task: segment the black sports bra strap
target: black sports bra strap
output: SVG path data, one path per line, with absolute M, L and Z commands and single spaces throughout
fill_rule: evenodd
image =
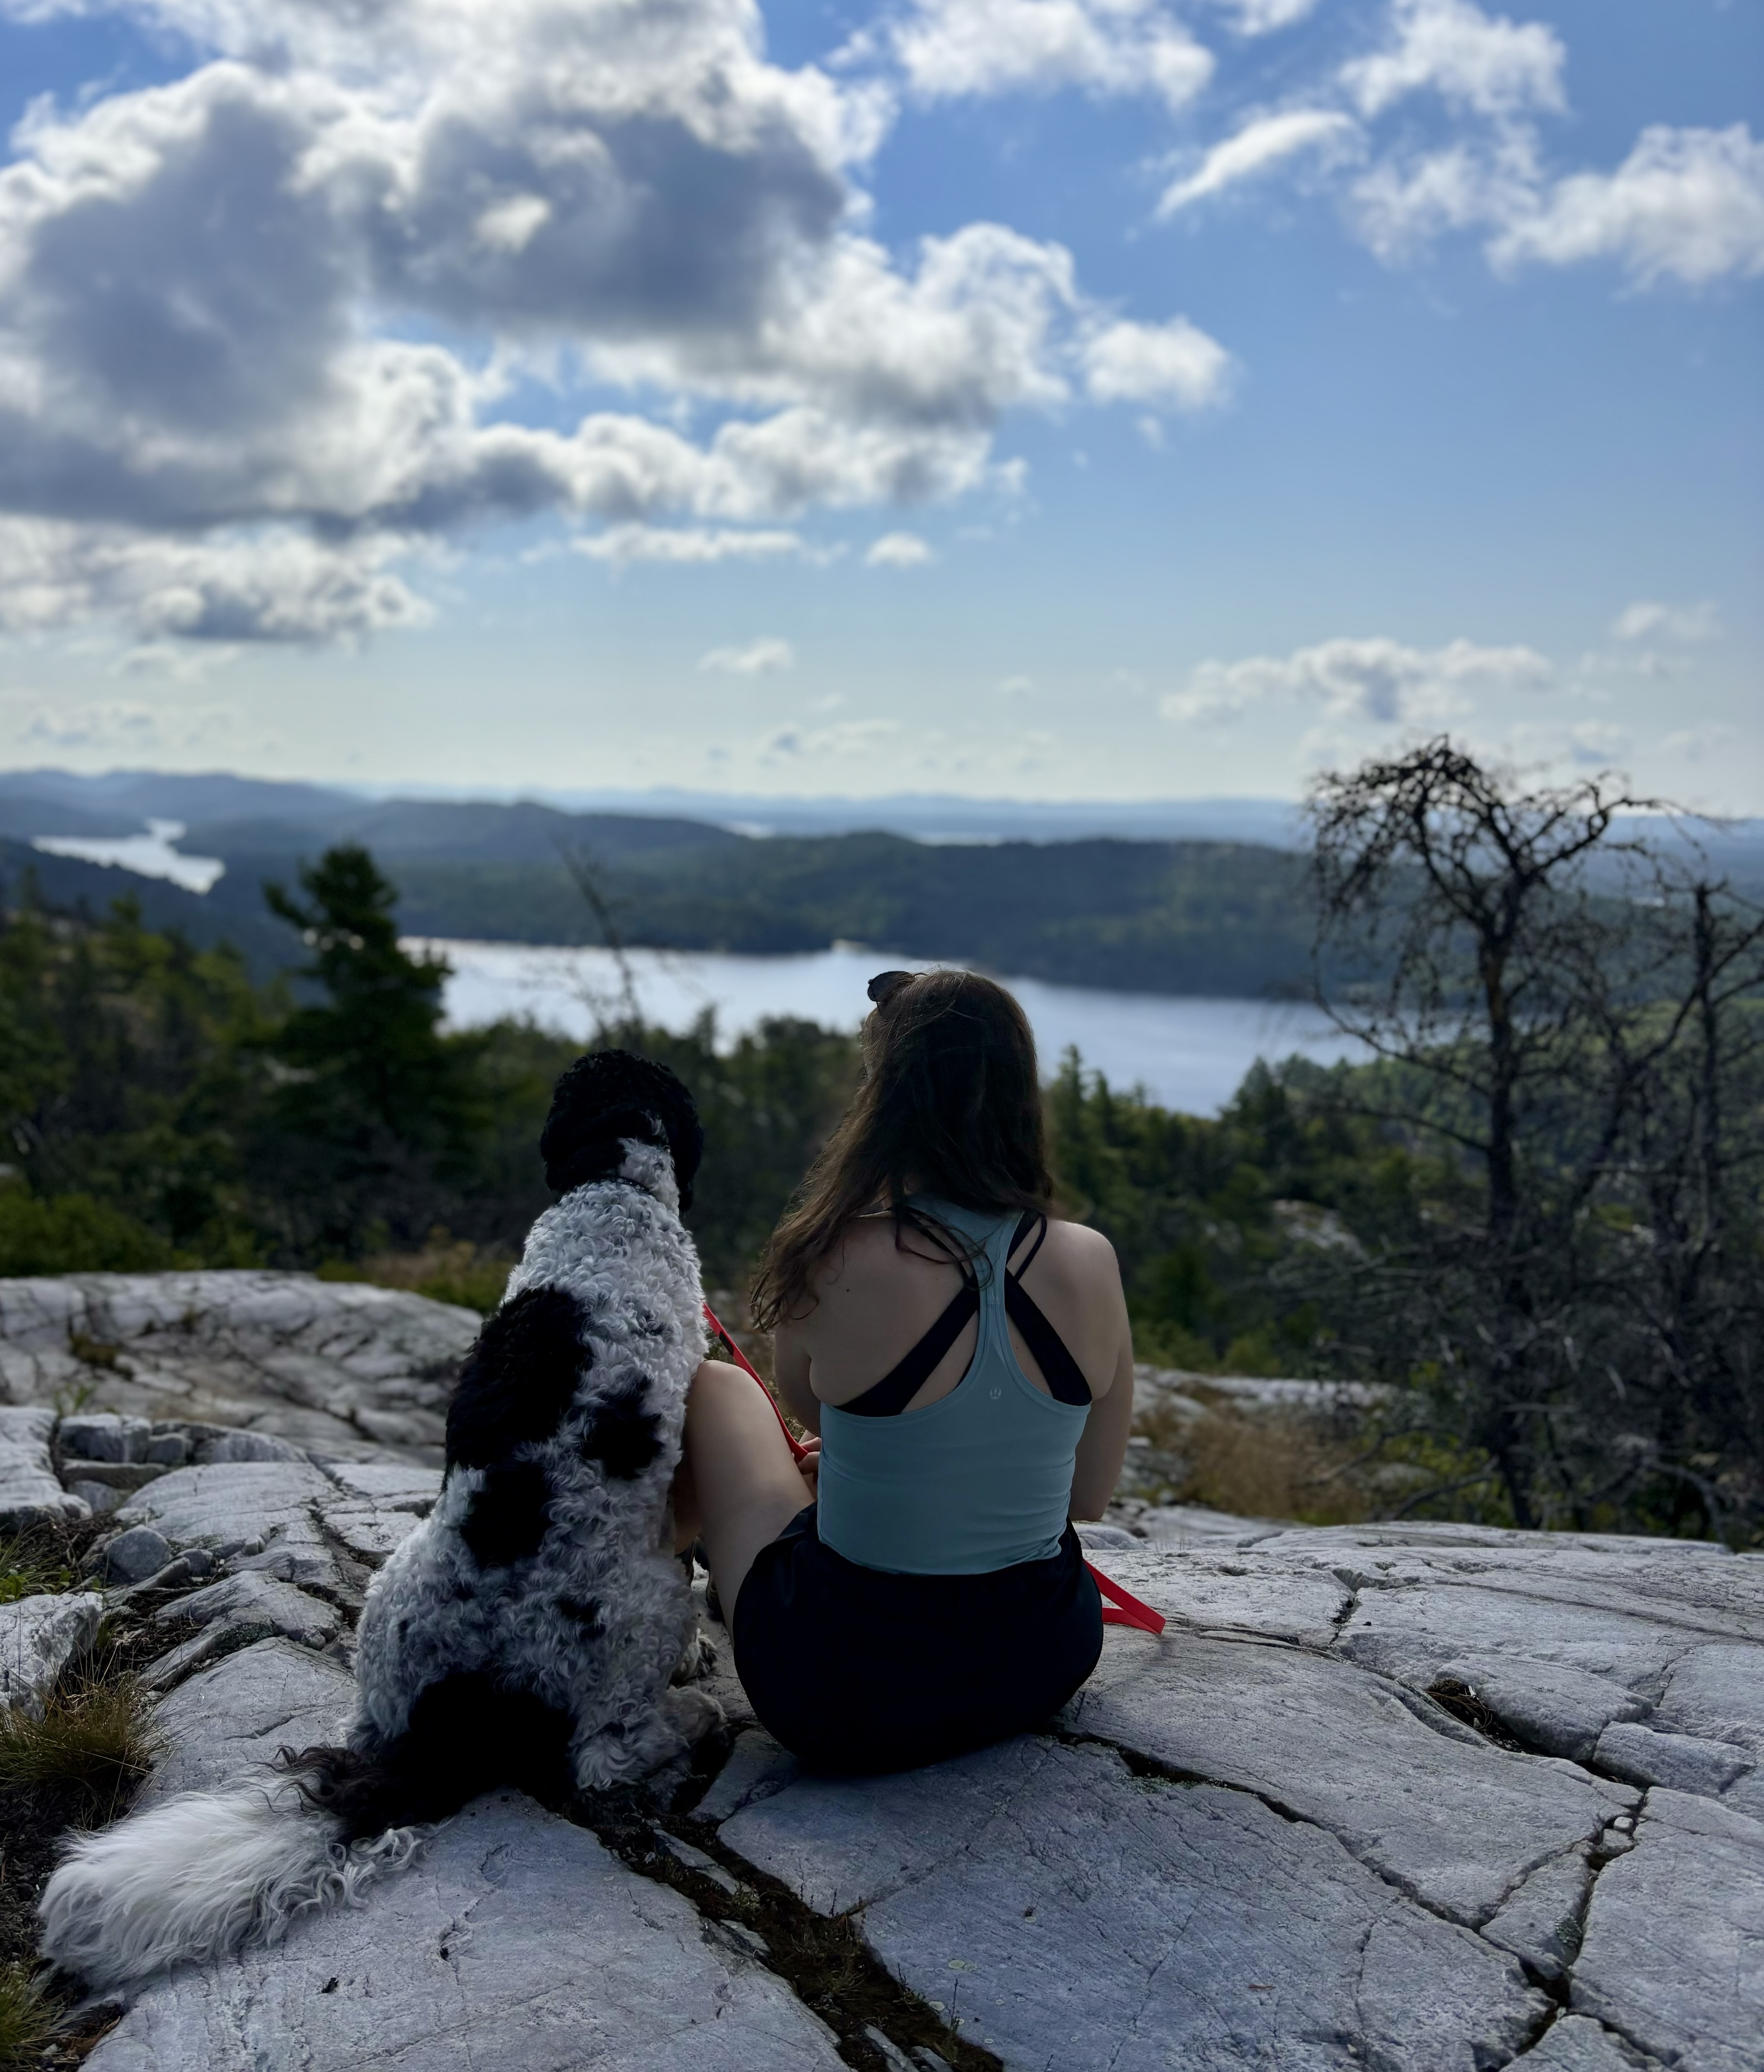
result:
M 1093 1400 L 1090 1387 L 1082 1371 L 1055 1327 L 1014 1274 L 1005 1275 L 1005 1300 L 1008 1318 L 1014 1323 L 1037 1363 L 1052 1396 L 1061 1403 L 1088 1407 Z
M 1038 1224 L 1034 1244 L 1015 1271 L 1019 1277 L 1026 1272 L 1038 1252 L 1047 1233 L 1048 1220 L 1047 1216 L 1026 1211 L 1018 1223 L 1007 1256 L 1013 1255 L 1022 1244 L 1032 1226 Z
M 926 1334 L 888 1374 L 861 1395 L 838 1407 L 854 1415 L 883 1416 L 900 1414 L 979 1310 L 978 1284 L 970 1277 Z

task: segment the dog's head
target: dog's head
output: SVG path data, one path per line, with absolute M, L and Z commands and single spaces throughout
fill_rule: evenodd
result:
M 608 1049 L 580 1057 L 559 1079 L 540 1142 L 549 1187 L 561 1194 L 587 1183 L 618 1177 L 627 1163 L 628 1139 L 665 1151 L 670 1159 L 682 1212 L 691 1207 L 693 1181 L 703 1151 L 703 1133 L 690 1092 L 668 1067 L 622 1050 Z

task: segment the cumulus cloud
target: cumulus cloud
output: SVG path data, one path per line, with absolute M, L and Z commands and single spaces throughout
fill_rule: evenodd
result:
M 555 514 L 604 521 L 605 558 L 711 561 L 788 551 L 775 522 L 803 512 L 954 498 L 1005 478 L 991 450 L 1005 413 L 1067 401 L 1096 322 L 1062 246 L 975 224 L 897 257 L 862 233 L 860 174 L 889 119 L 886 88 L 767 62 L 752 0 L 139 0 L 133 11 L 216 54 L 171 84 L 31 116 L 0 178 L 0 514 L 33 528 L 29 580 L 2 576 L 9 618 L 47 624 L 97 610 L 179 636 L 311 638 L 409 623 L 421 609 L 388 565 L 421 542 L 478 524 Z M 501 417 L 508 368 L 535 353 L 631 393 L 633 405 L 540 427 Z M 1174 51 L 1155 10 L 1116 7 L 1107 20 Z M 713 430 L 695 439 L 669 413 L 681 398 L 708 405 Z M 35 18 L 86 6 L 11 0 Z
M 430 608 L 384 565 L 409 543 L 378 536 L 331 545 L 285 526 L 224 532 L 199 541 L 156 535 L 125 527 L 0 516 L 0 631 L 42 633 L 95 619 L 121 619 L 152 637 L 222 642 L 346 640 L 427 622 Z
M 1420 650 L 1385 637 L 1338 638 L 1294 651 L 1286 656 L 1252 656 L 1232 663 L 1209 660 L 1194 670 L 1186 687 L 1161 701 L 1165 717 L 1182 722 L 1220 722 L 1277 696 L 1318 701 L 1332 719 L 1381 723 L 1443 719 L 1463 711 L 1467 693 L 1536 687 L 1548 683 L 1555 672 L 1544 656 L 1527 647 L 1485 648 L 1461 639 L 1435 650 Z
M 1639 286 L 1649 286 L 1668 277 L 1696 286 L 1727 275 L 1755 276 L 1764 272 L 1764 144 L 1743 123 L 1721 131 L 1655 126 L 1645 130 L 1627 158 L 1613 173 L 1583 172 L 1558 180 L 1533 209 L 1516 212 L 1490 246 L 1495 264 L 1508 269 L 1528 262 L 1564 266 L 1604 257 L 1620 261 Z
M 893 52 L 913 90 L 927 99 L 1077 87 L 1099 95 L 1155 93 L 1173 109 L 1185 106 L 1208 84 L 1215 66 L 1211 56 L 1157 0 L 915 0 L 911 11 L 888 32 Z
M 1394 0 L 1391 17 L 1392 38 L 1384 47 L 1343 67 L 1341 81 L 1366 116 L 1377 115 L 1406 96 L 1426 89 L 1453 104 L 1487 117 L 1515 116 L 1533 109 L 1559 110 L 1565 106 L 1560 76 L 1567 53 L 1559 38 L 1544 23 L 1517 24 L 1505 17 L 1491 17 L 1470 0 Z
M 864 557 L 866 566 L 903 569 L 923 565 L 935 559 L 932 549 L 923 539 L 908 531 L 894 531 L 880 536 L 871 544 Z
M 1338 111 L 1315 109 L 1297 109 L 1252 120 L 1233 135 L 1211 149 L 1194 173 L 1170 184 L 1159 199 L 1156 214 L 1166 217 L 1190 205 L 1264 172 L 1300 154 L 1334 146 L 1337 150 L 1359 138 L 1359 128 L 1351 118 Z
M 1700 642 L 1720 638 L 1722 630 L 1714 602 L 1707 600 L 1689 606 L 1676 606 L 1654 601 L 1639 601 L 1628 605 L 1613 623 L 1610 632 L 1618 639 L 1630 643 L 1662 638 L 1685 642 Z
M 635 523 L 609 528 L 598 534 L 575 538 L 570 543 L 574 550 L 590 558 L 622 565 L 639 561 L 701 565 L 731 560 L 771 559 L 800 556 L 813 557 L 816 552 L 801 534 L 792 530 L 654 527 Z
M 1102 402 L 1129 401 L 1195 410 L 1223 401 L 1229 391 L 1233 372 L 1232 356 L 1215 340 L 1182 319 L 1157 327 L 1121 320 L 1097 329 L 1085 342 L 1083 351 L 1086 386 L 1092 398 Z
M 796 660 L 794 649 L 790 641 L 775 636 L 765 636 L 741 646 L 726 646 L 711 650 L 700 658 L 697 666 L 699 669 L 750 676 L 793 668 Z

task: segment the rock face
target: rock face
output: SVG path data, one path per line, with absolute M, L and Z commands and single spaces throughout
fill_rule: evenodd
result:
M 179 1420 L 282 1439 L 339 1457 L 373 1457 L 389 1447 L 438 1465 L 447 1399 L 460 1361 L 482 1321 L 475 1314 L 396 1289 L 325 1282 L 304 1274 L 241 1270 L 142 1274 L 92 1274 L 0 1281 L 0 1396 L 14 1404 L 49 1404 L 70 1397 L 142 1422 Z M 96 1459 L 158 1462 L 166 1457 L 146 1450 L 88 1456 Z M 6 1501 L 5 1461 L 0 1459 L 0 1505 Z
M 37 1524 L 84 1519 L 90 1515 L 89 1505 L 64 1490 L 54 1470 L 49 1445 L 56 1422 L 53 1410 L 43 1405 L 0 1406 L 0 1531 L 20 1531 Z
M 753 1718 L 718 1628 L 708 1681 L 730 1720 L 724 1737 L 620 1803 L 559 1813 L 493 1794 L 434 1833 L 413 1868 L 368 1889 L 362 1907 L 298 1920 L 282 1945 L 154 1981 L 87 2060 L 93 2072 L 259 2072 L 259 2068 L 755 2072 L 1001 2066 L 1008 2072 L 1762 2072 L 1764 2051 L 1764 1557 L 1689 1544 L 1429 1527 L 1301 1530 L 1237 1521 L 1232 1540 L 1178 1549 L 1095 1533 L 1091 1558 L 1169 1617 L 1163 1636 L 1112 1628 L 1092 1682 L 1044 1730 L 931 1770 L 857 1782 L 808 1776 Z M 0 1615 L 84 1646 L 100 1612 L 145 1640 L 167 1749 L 149 1797 L 265 1776 L 278 1747 L 335 1741 L 351 1711 L 352 1625 L 372 1568 L 435 1500 L 439 1475 L 401 1457 L 242 1457 L 209 1434 L 127 1499 L 88 1559 L 105 1592 L 29 1599 Z M 128 1466 L 154 1434 L 88 1417 L 68 1438 Z M 31 1427 L 44 1462 L 68 1440 Z

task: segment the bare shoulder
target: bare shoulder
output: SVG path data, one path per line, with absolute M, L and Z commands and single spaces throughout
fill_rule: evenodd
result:
M 1103 1233 L 1087 1225 L 1050 1219 L 1046 1238 L 1037 1261 L 1088 1283 L 1104 1282 L 1118 1284 L 1120 1276 L 1118 1260 L 1112 1244 Z

